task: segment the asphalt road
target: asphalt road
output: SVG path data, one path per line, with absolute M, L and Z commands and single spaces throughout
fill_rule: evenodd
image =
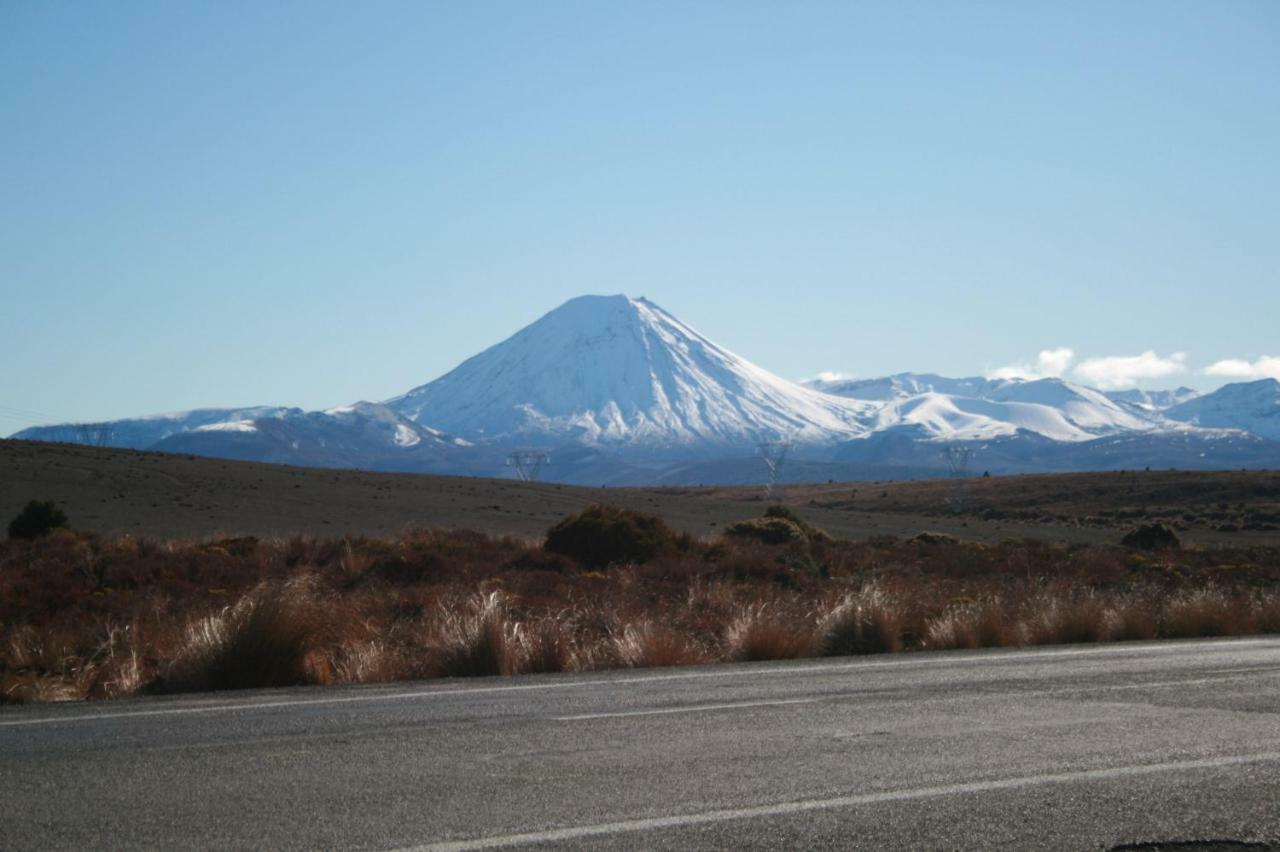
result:
M 470 849 L 541 843 L 573 848 L 997 848 L 1104 849 L 1120 843 L 1193 838 L 1280 840 L 1280 639 L 1246 639 L 939 654 L 334 689 L 308 689 L 7 709 L 0 713 L 0 845 L 6 848 L 181 847 Z

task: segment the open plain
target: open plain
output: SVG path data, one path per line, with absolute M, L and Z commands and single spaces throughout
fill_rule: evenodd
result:
M 12 517 L 28 499 L 53 499 L 65 509 L 74 527 L 90 531 L 187 538 L 240 535 L 395 536 L 410 527 L 473 529 L 494 534 L 539 538 L 560 518 L 601 501 L 662 516 L 673 528 L 699 536 L 714 536 L 730 523 L 759 515 L 764 501 L 761 487 L 647 488 L 593 488 L 509 480 L 304 468 L 158 453 L 9 440 L 0 442 L 0 518 Z M 1280 472 L 1125 471 L 1121 472 L 968 478 L 961 485 L 949 480 L 788 485 L 783 499 L 801 516 L 837 537 L 910 536 L 928 530 L 981 541 L 1026 538 L 1077 543 L 1115 543 L 1130 527 L 1155 520 L 1168 521 L 1188 542 L 1235 547 L 1280 544 Z

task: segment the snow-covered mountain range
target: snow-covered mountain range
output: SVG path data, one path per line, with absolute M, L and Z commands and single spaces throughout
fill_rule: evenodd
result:
M 1187 388 L 1165 391 L 1101 391 L 1059 379 L 1021 380 L 958 378 L 906 373 L 875 379 L 787 381 L 719 346 L 645 298 L 586 296 L 573 299 L 439 378 L 382 403 L 362 402 L 318 412 L 276 407 L 213 409 L 95 424 L 66 424 L 26 429 L 13 437 L 110 445 L 319 466 L 500 475 L 507 451 L 516 446 L 548 448 L 561 460 L 545 472 L 560 481 L 701 482 L 736 478 L 761 441 L 790 440 L 798 467 L 814 478 L 936 474 L 942 463 L 940 448 L 959 441 L 978 447 L 995 471 L 1115 468 L 1154 464 L 1181 467 L 1280 467 L 1280 383 L 1273 379 L 1229 385 L 1202 396 Z

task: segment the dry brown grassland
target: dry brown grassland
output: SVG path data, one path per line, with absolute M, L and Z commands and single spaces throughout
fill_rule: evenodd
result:
M 943 649 L 1280 633 L 1280 549 L 1267 547 L 1136 552 L 1119 547 L 1020 541 L 984 544 L 936 536 L 842 541 L 811 530 L 777 545 L 730 534 L 711 539 L 666 535 L 654 555 L 605 565 L 583 564 L 534 542 L 464 531 L 412 530 L 394 539 L 328 538 L 164 540 L 61 531 L 34 541 L 0 541 L 0 702 L 96 699 L 154 693 L 644 667 Z

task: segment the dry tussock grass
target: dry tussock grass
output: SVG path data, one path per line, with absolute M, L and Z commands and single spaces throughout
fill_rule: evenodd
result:
M 356 674 L 376 669 L 376 660 L 370 659 L 376 644 L 369 628 L 350 610 L 322 591 L 311 576 L 305 575 L 281 584 L 265 583 L 218 613 L 197 618 L 187 624 L 184 639 L 170 663 L 150 686 L 151 691 L 170 692 L 248 689 L 274 686 L 337 683 Z
M 1013 610 L 1002 597 L 996 595 L 981 601 L 966 601 L 951 604 L 937 615 L 927 620 L 922 646 L 930 650 L 969 649 L 992 647 L 1016 646 L 1023 644 L 1022 631 L 1012 617 Z
M 903 608 L 891 595 L 878 585 L 871 584 L 852 594 L 846 595 L 823 617 L 819 626 L 821 655 L 826 656 L 840 656 L 862 654 L 895 652 L 902 649 Z
M 613 636 L 613 651 L 618 664 L 623 667 L 644 668 L 690 665 L 709 661 L 709 656 L 694 637 L 650 620 L 643 620 L 622 626 Z
M 395 540 L 323 539 L 156 541 L 62 532 L 35 542 L 0 542 L 0 701 L 54 701 L 162 692 L 364 682 L 430 677 L 468 677 L 940 649 L 1280 632 L 1280 550 L 1190 550 L 1156 557 L 1110 548 L 1019 542 L 983 546 L 961 541 L 838 541 L 816 536 L 775 546 L 732 537 L 686 542 L 650 560 L 596 570 L 530 542 L 463 531 L 411 530 Z
M 794 659 L 816 656 L 821 647 L 817 621 L 812 612 L 785 608 L 773 601 L 744 606 L 740 613 L 729 625 L 726 631 L 724 656 L 727 661 L 743 662 Z

